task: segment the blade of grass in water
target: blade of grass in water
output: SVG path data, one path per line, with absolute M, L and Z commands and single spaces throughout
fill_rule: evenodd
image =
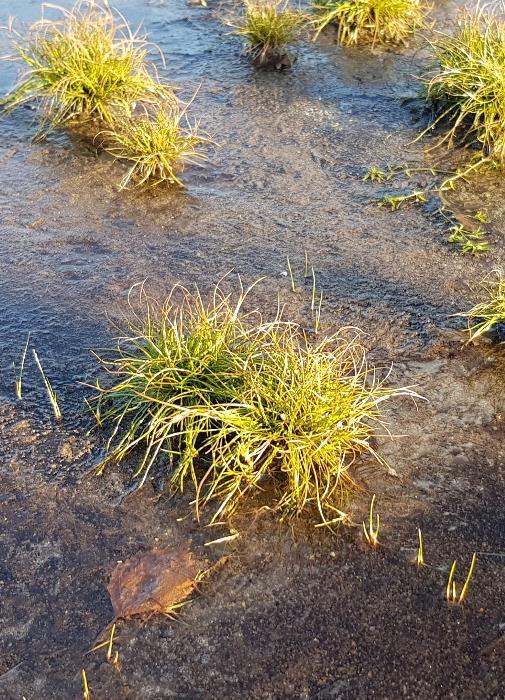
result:
M 22 378 L 24 369 L 25 361 L 30 339 L 30 332 L 27 337 L 26 343 L 24 347 L 19 368 L 19 371 L 15 381 L 16 393 L 17 398 L 20 400 L 22 399 Z
M 33 356 L 41 375 L 43 379 L 50 403 L 52 407 L 56 421 L 61 422 L 63 417 L 57 401 L 57 396 L 50 383 L 45 373 L 39 358 L 35 349 L 32 349 Z

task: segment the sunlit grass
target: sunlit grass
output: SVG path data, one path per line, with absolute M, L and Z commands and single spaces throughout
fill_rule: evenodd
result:
M 22 353 L 20 362 L 15 379 L 15 383 L 16 395 L 19 401 L 22 399 L 22 385 L 23 375 L 26 358 L 27 353 L 30 340 L 30 333 L 29 333 Z
M 172 90 L 159 82 L 154 66 L 148 60 L 149 43 L 137 32 L 133 32 L 121 16 L 110 9 L 108 5 L 86 0 L 80 0 L 69 10 L 51 5 L 47 9 L 56 13 L 57 19 L 43 18 L 29 27 L 17 29 L 11 23 L 10 30 L 12 53 L 10 59 L 20 62 L 22 66 L 16 85 L 2 101 L 3 108 L 8 111 L 27 103 L 33 103 L 38 107 L 41 117 L 41 135 L 57 125 L 66 123 L 77 118 L 88 119 L 96 118 L 110 124 L 121 115 L 130 115 L 136 102 L 148 102 L 174 99 Z
M 307 16 L 297 9 L 291 7 L 288 0 L 244 0 L 242 13 L 228 21 L 235 34 L 241 37 L 245 40 L 247 51 L 251 54 L 252 58 L 260 64 L 266 63 L 273 58 L 279 58 L 291 46 L 297 41 L 303 28 L 307 22 Z
M 168 467 L 173 487 L 182 490 L 190 483 L 194 484 L 197 515 L 206 503 L 215 502 L 214 519 L 231 514 L 246 494 L 261 491 L 268 485 L 274 508 L 283 517 L 298 515 L 307 510 L 318 513 L 318 522 L 334 522 L 343 518 L 341 509 L 353 484 L 350 468 L 360 454 L 367 453 L 381 461 L 372 444 L 375 428 L 382 426 L 380 406 L 386 399 L 403 394 L 412 395 L 410 389 L 391 389 L 367 361 L 356 330 L 341 331 L 313 345 L 298 326 L 278 320 L 266 324 L 257 313 L 247 317 L 243 312 L 244 293 L 234 302 L 217 287 L 209 304 L 204 304 L 200 295 L 184 292 L 180 305 L 175 304 L 175 291 L 161 309 L 142 294 L 143 312 L 136 315 L 110 358 L 101 360 L 111 379 L 99 385 L 97 417 L 110 431 L 105 462 L 122 459 L 138 446 L 143 455 L 136 473 L 143 484 L 156 460 Z
M 338 41 L 344 45 L 353 45 L 359 43 L 385 44 L 389 43 L 396 44 L 405 43 L 414 32 L 425 25 L 426 5 L 420 0 L 313 0 L 312 7 L 316 15 L 313 21 L 316 38 L 323 29 L 331 24 L 336 25 Z
M 429 129 L 437 125 L 446 126 L 445 133 L 438 142 L 452 145 L 459 136 L 468 144 L 476 145 L 481 155 L 481 160 L 488 158 L 503 164 L 505 157 L 505 23 L 503 19 L 503 4 L 481 6 L 473 11 L 464 11 L 460 17 L 454 35 L 439 34 L 432 41 L 436 62 L 436 66 L 430 75 L 424 79 L 426 96 L 435 106 L 438 114 Z M 479 161 L 471 166 L 473 170 L 479 165 Z
M 101 422 L 114 426 L 107 444 L 108 460 L 121 461 L 138 444 L 144 449 L 144 457 L 135 475 L 145 480 L 158 455 L 163 455 L 169 467 L 177 465 L 176 477 L 182 489 L 189 475 L 196 482 L 195 461 L 201 447 L 201 439 L 208 436 L 212 423 L 209 408 L 224 409 L 234 400 L 238 384 L 242 385 L 247 367 L 261 351 L 260 339 L 266 333 L 260 324 L 249 331 L 244 324 L 247 317 L 240 312 L 246 295 L 241 293 L 235 303 L 217 287 L 210 302 L 206 304 L 198 292 L 192 293 L 177 286 L 161 306 L 147 295 L 142 285 L 133 288 L 129 297 L 129 315 L 125 322 L 124 335 L 118 339 L 117 346 L 110 356 L 100 361 L 109 374 L 109 381 L 98 385 L 96 416 Z
M 55 418 L 57 422 L 61 422 L 63 418 L 61 410 L 59 406 L 57 395 L 52 386 L 42 366 L 41 362 L 35 349 L 32 349 L 32 352 L 35 362 L 43 380 L 47 395 L 54 413 Z
M 384 196 L 379 202 L 379 206 L 388 206 L 392 211 L 396 211 L 405 205 L 409 204 L 426 203 L 428 199 L 424 191 L 416 191 L 405 195 L 398 195 Z
M 123 119 L 98 135 L 104 149 L 116 159 L 132 164 L 120 183 L 120 188 L 126 188 L 131 184 L 142 185 L 148 182 L 154 185 L 162 183 L 183 184 L 179 176 L 186 164 L 201 164 L 206 158 L 201 149 L 203 145 L 210 141 L 199 130 L 197 124 L 191 124 L 186 114 L 186 109 L 179 105 L 174 104 L 166 108 L 161 105 Z
M 471 562 L 467 576 L 458 597 L 458 588 L 454 576 L 456 569 L 457 561 L 454 560 L 451 567 L 445 591 L 446 600 L 451 604 L 461 605 L 465 601 L 469 585 L 472 578 L 476 562 L 476 553 L 474 553 Z
M 495 270 L 482 281 L 481 286 L 484 297 L 484 301 L 480 302 L 467 311 L 455 315 L 468 319 L 468 330 L 470 337 L 470 341 L 475 340 L 487 333 L 491 332 L 498 324 L 505 324 L 505 275 L 502 270 Z
M 374 493 L 370 505 L 368 528 L 363 520 L 362 526 L 365 538 L 370 547 L 376 549 L 379 545 L 378 537 L 380 530 L 380 515 L 377 513 L 374 520 L 374 507 L 376 496 Z

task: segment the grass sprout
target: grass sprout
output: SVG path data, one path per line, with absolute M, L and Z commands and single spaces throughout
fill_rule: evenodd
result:
M 434 104 L 437 114 L 428 131 L 443 122 L 449 125 L 438 143 L 452 145 L 458 136 L 462 136 L 468 145 L 476 144 L 480 153 L 471 170 L 478 169 L 484 162 L 491 160 L 503 164 L 505 157 L 505 23 L 500 15 L 503 11 L 503 4 L 483 5 L 472 11 L 465 10 L 461 15 L 454 35 L 438 34 L 432 42 L 437 64 L 431 75 L 423 78 L 425 97 Z
M 91 700 L 92 698 L 91 692 L 90 692 L 86 673 L 85 669 L 82 669 L 81 673 L 82 677 L 83 691 L 83 700 Z
M 449 229 L 448 243 L 458 244 L 463 254 L 477 255 L 481 253 L 485 253 L 489 251 L 489 242 L 485 238 L 486 234 L 485 230 L 480 227 L 472 230 L 464 227 L 463 224 L 455 224 Z
M 373 44 L 403 44 L 418 29 L 425 25 L 426 6 L 419 0 L 313 0 L 312 7 L 316 15 L 313 24 L 315 28 L 315 40 L 325 27 L 331 24 L 336 25 L 338 42 L 344 45 L 352 45 L 363 42 Z
M 420 528 L 418 528 L 418 549 L 416 559 L 416 563 L 419 569 L 420 568 L 425 565 L 424 559 L 424 555 L 423 540 L 422 533 Z
M 37 353 L 34 348 L 32 349 L 33 357 L 42 377 L 46 390 L 55 418 L 57 422 L 61 422 L 63 417 L 59 406 L 56 393 L 53 389 L 47 376 L 43 368 Z
M 505 323 L 505 275 L 503 271 L 498 269 L 484 278 L 480 285 L 486 298 L 485 300 L 477 304 L 469 310 L 454 315 L 456 316 L 463 317 L 468 319 L 469 342 L 476 340 L 480 337 L 494 330 L 496 326 Z
M 490 219 L 485 211 L 477 211 L 473 216 L 474 219 L 480 223 L 485 224 L 490 223 Z
M 160 83 L 154 66 L 147 61 L 149 46 L 144 36 L 132 31 L 120 15 L 110 9 L 108 5 L 90 0 L 80 0 L 69 10 L 52 5 L 48 6 L 57 12 L 60 18 L 52 20 L 43 18 L 27 28 L 15 29 L 13 22 L 9 27 L 13 53 L 7 58 L 23 63 L 17 83 L 2 101 L 3 108 L 8 111 L 27 103 L 35 103 L 40 111 L 42 123 L 39 136 L 45 135 L 51 128 L 78 118 L 89 119 L 96 118 L 110 124 L 124 115 L 130 115 L 136 102 L 175 101 L 172 89 Z
M 382 182 L 388 181 L 392 176 L 390 173 L 383 170 L 377 166 L 371 166 L 363 178 L 363 181 Z
M 379 546 L 379 542 L 378 537 L 380 529 L 380 515 L 376 513 L 375 524 L 373 515 L 374 507 L 376 497 L 374 493 L 370 505 L 368 528 L 363 520 L 363 523 L 362 523 L 364 535 L 367 542 L 372 548 L 376 548 Z
M 381 403 L 394 396 L 414 394 L 410 388 L 387 388 L 387 378 L 369 366 L 356 329 L 345 329 L 312 345 L 299 326 L 276 319 L 265 323 L 258 313 L 246 314 L 242 309 L 248 290 L 242 291 L 234 301 L 217 286 L 208 304 L 199 294 L 176 288 L 163 305 L 159 306 L 140 288 L 140 310 L 135 312 L 111 357 L 100 360 L 109 375 L 109 383 L 98 383 L 97 412 L 100 422 L 110 430 L 103 470 L 110 460 L 120 461 L 138 447 L 142 456 L 135 476 L 144 483 L 155 461 L 169 470 L 172 489 L 184 490 L 190 483 L 194 489 L 196 513 L 212 501 L 216 504 L 212 521 L 231 515 L 247 493 L 254 494 L 267 488 L 281 517 L 296 516 L 307 510 L 316 512 L 322 524 L 342 517 L 341 507 L 354 483 L 350 470 L 357 457 L 366 452 L 385 464 L 372 445 L 376 428 L 382 426 Z M 175 303 L 177 291 L 183 295 L 179 304 Z
M 292 267 L 290 261 L 289 256 L 287 256 L 286 261 L 290 279 L 291 290 L 295 293 L 297 290 L 293 273 Z
M 18 372 L 15 381 L 16 397 L 17 395 L 18 400 L 22 400 L 22 380 L 25 362 L 29 344 L 30 340 L 30 332 L 27 337 L 26 343 L 22 354 Z
M 426 194 L 422 191 L 416 191 L 405 195 L 385 196 L 379 202 L 379 206 L 388 206 L 392 211 L 396 211 L 405 205 L 415 203 L 426 203 L 427 199 Z
M 277 61 L 287 53 L 287 49 L 297 41 L 307 21 L 307 16 L 300 11 L 291 7 L 288 0 L 244 0 L 242 15 L 227 21 L 233 29 L 233 33 L 243 38 L 246 43 L 246 49 L 256 63 L 262 65 Z
M 120 184 L 120 189 L 127 188 L 132 182 L 138 187 L 148 182 L 153 185 L 164 183 L 183 185 L 179 175 L 187 164 L 200 164 L 207 159 L 200 148 L 210 140 L 199 133 L 198 124 L 191 124 L 187 116 L 187 108 L 174 104 L 169 106 L 159 105 L 150 109 L 144 108 L 143 113 L 125 118 L 100 134 L 102 145 L 114 158 L 131 164 Z
M 467 576 L 458 597 L 458 590 L 457 585 L 454 579 L 454 575 L 456 570 L 457 561 L 454 560 L 450 570 L 445 593 L 446 600 L 451 604 L 461 605 L 465 600 L 468 588 L 473 575 L 476 561 L 476 555 L 474 552 Z

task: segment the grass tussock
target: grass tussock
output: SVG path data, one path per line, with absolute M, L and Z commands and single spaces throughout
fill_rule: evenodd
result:
M 26 29 L 16 30 L 11 23 L 10 32 L 13 48 L 11 59 L 19 62 L 23 65 L 16 85 L 2 101 L 3 108 L 8 111 L 29 102 L 38 105 L 42 120 L 41 132 L 78 118 L 91 119 L 96 118 L 110 124 L 121 115 L 130 115 L 136 102 L 148 103 L 174 99 L 172 90 L 160 83 L 153 65 L 147 60 L 149 45 L 144 37 L 131 30 L 121 16 L 112 11 L 107 5 L 88 0 L 80 0 L 69 10 L 50 5 L 59 14 L 59 19 L 41 19 Z
M 277 59 L 287 52 L 287 49 L 297 41 L 307 21 L 306 14 L 289 6 L 289 0 L 245 0 L 242 13 L 239 17 L 228 21 L 235 34 L 242 37 L 245 41 L 247 51 L 258 64 L 263 64 Z
M 343 519 L 342 508 L 353 482 L 350 468 L 359 455 L 366 452 L 381 461 L 373 446 L 374 430 L 381 425 L 381 403 L 390 397 L 413 393 L 408 389 L 389 389 L 376 371 L 368 365 L 358 332 L 348 328 L 313 345 L 297 325 L 283 322 L 280 318 L 266 324 L 257 313 L 247 315 L 242 309 L 247 292 L 241 293 L 235 302 L 217 286 L 209 303 L 204 303 L 201 296 L 177 288 L 160 308 L 140 290 L 140 309 L 134 313 L 111 356 L 99 360 L 108 374 L 108 381 L 98 384 L 96 417 L 110 433 L 104 466 L 111 460 L 120 461 L 138 447 L 143 457 L 135 474 L 144 482 L 156 461 L 169 470 L 172 488 L 182 490 L 190 483 L 195 488 L 197 512 L 212 500 L 215 504 L 214 519 L 231 514 L 246 494 L 260 491 L 268 484 L 273 488 L 273 506 L 284 516 L 298 515 L 307 509 L 316 513 L 323 524 Z
M 470 336 L 469 341 L 475 340 L 484 335 L 495 330 L 498 327 L 505 324 L 505 273 L 501 270 L 496 270 L 481 281 L 481 286 L 484 296 L 484 301 L 477 304 L 468 311 L 456 314 L 456 316 L 463 317 L 468 319 L 468 329 Z
M 487 6 L 479 7 L 472 12 L 466 10 L 460 17 L 454 36 L 441 34 L 432 42 L 437 66 L 432 75 L 424 79 L 426 96 L 435 106 L 437 116 L 430 129 L 441 122 L 448 123 L 448 129 L 440 141 L 451 146 L 460 135 L 467 144 L 476 144 L 483 158 L 489 158 L 503 165 L 505 158 L 505 23 L 503 19 L 503 3 L 494 8 Z
M 360 43 L 383 44 L 403 44 L 418 29 L 424 26 L 427 9 L 421 0 L 313 0 L 312 7 L 316 15 L 313 21 L 316 39 L 322 30 L 331 24 L 336 26 L 338 40 L 340 44 L 348 46 Z
M 103 146 L 115 159 L 132 163 L 120 184 L 120 188 L 124 189 L 132 183 L 139 186 L 148 182 L 154 186 L 164 182 L 183 186 L 179 176 L 187 163 L 198 164 L 207 159 L 199 147 L 210 141 L 200 132 L 197 124 L 191 124 L 186 115 L 186 109 L 176 103 L 167 107 L 158 106 L 123 119 L 99 134 Z

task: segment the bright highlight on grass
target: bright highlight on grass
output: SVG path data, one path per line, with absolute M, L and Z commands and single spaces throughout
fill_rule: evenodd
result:
M 314 513 L 321 524 L 343 520 L 341 508 L 354 484 L 350 469 L 361 453 L 367 453 L 382 461 L 372 445 L 375 427 L 382 426 L 380 404 L 393 396 L 414 395 L 410 389 L 391 389 L 376 369 L 369 367 L 356 329 L 345 329 L 313 345 L 297 325 L 283 322 L 279 317 L 266 323 L 257 312 L 247 315 L 242 309 L 249 290 L 242 291 L 235 300 L 218 285 L 207 304 L 200 295 L 177 287 L 161 307 L 148 297 L 140 285 L 135 310 L 131 295 L 132 315 L 114 351 L 100 362 L 109 375 L 109 381 L 98 385 L 96 419 L 110 430 L 106 458 L 99 471 L 111 460 L 120 461 L 137 447 L 142 457 L 135 475 L 143 484 L 155 464 L 169 471 L 172 488 L 183 490 L 192 484 L 197 514 L 212 501 L 215 505 L 212 521 L 231 514 L 247 494 L 257 493 L 268 487 L 274 507 L 282 517 L 296 516 L 306 511 Z
M 282 59 L 287 53 L 288 48 L 297 42 L 307 21 L 307 16 L 300 11 L 291 7 L 288 0 L 244 0 L 242 13 L 226 22 L 234 29 L 233 33 L 243 38 L 246 44 L 246 49 L 255 63 L 260 66 L 274 64 Z
M 426 6 L 419 0 L 313 0 L 312 7 L 316 16 L 312 23 L 316 29 L 314 39 L 318 37 L 321 31 L 331 24 L 336 25 L 338 42 L 347 46 L 359 43 L 384 44 L 403 44 L 418 29 L 425 25 Z
M 490 332 L 497 326 L 505 323 L 505 275 L 502 270 L 498 269 L 485 278 L 480 284 L 486 298 L 484 301 L 477 304 L 468 311 L 456 314 L 454 315 L 468 319 L 468 331 L 470 336 L 469 341 L 473 341 Z
M 493 6 L 487 5 L 479 7 L 473 11 L 465 11 L 460 17 L 455 35 L 439 34 L 432 42 L 437 64 L 432 75 L 424 79 L 426 96 L 436 107 L 438 115 L 430 127 L 447 124 L 446 134 L 438 142 L 452 145 L 460 135 L 468 145 L 476 144 L 480 152 L 480 158 L 469 168 L 474 171 L 484 160 L 491 160 L 503 165 L 505 156 L 505 23 L 502 17 L 504 5 L 500 3 Z
M 451 604 L 462 604 L 465 600 L 468 588 L 473 575 L 476 561 L 476 555 L 474 552 L 468 573 L 458 598 L 457 591 L 457 585 L 454 579 L 457 561 L 455 559 L 451 567 L 445 593 L 446 600 Z
M 69 10 L 51 5 L 48 9 L 56 12 L 59 18 L 52 20 L 44 18 L 27 28 L 18 30 L 11 24 L 10 31 L 13 48 L 12 60 L 19 61 L 23 66 L 16 85 L 3 101 L 3 108 L 9 111 L 28 102 L 36 104 L 41 115 L 41 135 L 56 126 L 77 119 L 97 119 L 110 124 L 120 117 L 131 115 L 136 102 L 150 103 L 164 100 L 175 101 L 172 90 L 159 82 L 154 66 L 147 60 L 149 45 L 144 37 L 131 30 L 121 16 L 110 9 L 107 4 L 101 4 L 92 0 L 80 0 Z
M 148 182 L 154 186 L 166 182 L 183 186 L 178 175 L 188 163 L 198 164 L 207 159 L 199 148 L 209 140 L 199 133 L 197 125 L 190 124 L 186 114 L 186 109 L 174 104 L 167 107 L 158 106 L 150 110 L 145 109 L 142 114 L 128 117 L 115 124 L 111 129 L 101 132 L 102 145 L 115 159 L 125 161 L 132 164 L 119 185 L 122 190 L 131 184 L 142 185 Z
M 363 520 L 363 523 L 362 523 L 364 535 L 367 542 L 372 548 L 376 548 L 379 546 L 379 542 L 378 537 L 380 529 L 380 518 L 379 514 L 376 514 L 375 524 L 374 521 L 374 506 L 376 495 L 374 494 L 371 500 L 370 507 L 368 528 Z

